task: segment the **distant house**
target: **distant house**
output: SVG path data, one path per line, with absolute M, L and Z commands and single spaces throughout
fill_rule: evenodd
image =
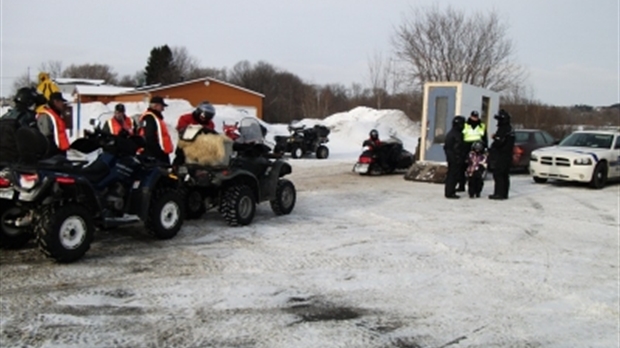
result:
M 101 102 L 105 104 L 116 100 L 117 96 L 127 92 L 135 91 L 135 88 L 125 87 L 121 87 L 109 85 L 76 85 L 72 93 L 75 102 L 87 103 L 88 102 Z
M 63 94 L 72 94 L 77 86 L 84 85 L 93 86 L 97 86 L 105 84 L 105 80 L 99 79 L 93 79 L 71 78 L 55 78 L 53 80 Z
M 166 98 L 183 99 L 189 101 L 192 105 L 196 105 L 205 100 L 213 104 L 228 105 L 247 110 L 250 114 L 254 114 L 259 118 L 263 118 L 263 103 L 264 95 L 254 91 L 209 77 L 207 77 L 173 84 L 160 86 L 150 86 L 143 88 L 136 89 L 119 94 L 114 97 L 114 101 L 119 102 L 135 102 L 146 101 L 151 97 L 156 95 Z

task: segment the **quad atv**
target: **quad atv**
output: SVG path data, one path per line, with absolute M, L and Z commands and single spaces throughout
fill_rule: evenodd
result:
M 96 131 L 73 142 L 67 156 L 54 157 L 41 161 L 11 167 L 9 180 L 15 192 L 13 200 L 17 206 L 31 213 L 35 236 L 40 250 L 47 256 L 59 262 L 72 262 L 81 258 L 89 249 L 94 236 L 95 228 L 105 229 L 143 221 L 148 233 L 159 239 L 169 239 L 177 234 L 183 223 L 184 207 L 181 196 L 178 192 L 178 180 L 164 166 L 153 159 L 135 154 L 144 141 L 141 137 L 122 137 L 102 133 L 95 121 Z M 27 135 L 21 139 L 29 139 Z
M 364 149 L 357 162 L 353 167 L 353 171 L 361 175 L 376 175 L 389 174 L 408 169 L 415 161 L 414 156 L 411 152 L 404 150 L 402 142 L 397 138 L 392 136 L 389 141 L 381 142 L 379 146 L 375 146 L 368 140 L 363 142 Z
M 211 208 L 218 207 L 221 215 L 230 226 L 241 226 L 250 224 L 254 217 L 257 203 L 269 201 L 273 212 L 277 215 L 291 214 L 296 201 L 296 192 L 294 184 L 283 177 L 291 173 L 292 169 L 289 164 L 270 153 L 271 149 L 263 144 L 263 133 L 255 118 L 243 118 L 238 128 L 239 136 L 235 142 L 225 142 L 225 155 L 214 164 L 187 163 L 178 166 L 177 172 L 182 181 L 185 195 L 187 218 L 198 218 Z M 181 136 L 182 141 L 195 141 L 200 136 L 222 136 L 214 135 L 198 134 L 189 127 Z
M 329 155 L 329 151 L 328 147 L 324 145 L 329 141 L 328 136 L 330 132 L 329 128 L 321 125 L 316 125 L 311 128 L 306 128 L 304 125 L 297 127 L 289 125 L 288 129 L 291 134 L 290 136 L 276 136 L 274 137 L 276 144 L 273 151 L 276 154 L 281 154 L 290 153 L 292 158 L 300 158 L 311 153 L 315 153 L 316 158 L 321 159 L 326 159 Z

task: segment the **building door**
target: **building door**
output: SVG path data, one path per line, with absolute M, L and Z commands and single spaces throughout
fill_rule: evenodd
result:
M 451 129 L 452 121 L 455 115 L 456 95 L 457 87 L 430 87 L 429 90 L 427 112 L 428 128 L 426 142 L 431 145 L 426 151 L 425 156 L 425 160 L 432 161 L 438 161 L 442 162 L 446 161 L 443 145 L 447 132 Z

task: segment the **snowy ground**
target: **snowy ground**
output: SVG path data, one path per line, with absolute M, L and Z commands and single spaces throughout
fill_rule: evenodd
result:
M 0 258 L 1 286 L 0 347 L 482 347 L 618 347 L 619 312 L 618 184 L 598 191 L 575 185 L 534 185 L 526 175 L 513 175 L 510 201 L 444 199 L 442 185 L 405 181 L 401 175 L 368 178 L 352 174 L 352 159 L 291 160 L 295 171 L 290 177 L 298 188 L 298 202 L 291 216 L 275 217 L 266 203 L 260 206 L 252 226 L 232 229 L 213 211 L 200 220 L 188 222 L 174 240 L 155 241 L 141 233 L 139 228 L 126 228 L 97 235 L 91 250 L 76 264 L 58 265 L 47 260 L 32 247 L 19 251 L 2 251 Z M 492 191 L 492 181 L 486 181 L 484 195 Z

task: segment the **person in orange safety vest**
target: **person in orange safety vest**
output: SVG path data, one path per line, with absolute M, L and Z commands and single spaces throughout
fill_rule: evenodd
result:
M 67 101 L 60 92 L 55 92 L 50 94 L 48 104 L 41 108 L 39 110 L 36 116 L 38 130 L 48 139 L 48 151 L 45 157 L 51 157 L 57 155 L 65 155 L 70 146 L 70 142 L 66 132 L 66 127 L 65 122 L 62 116 L 65 110 Z
M 162 112 L 167 105 L 161 96 L 153 96 L 150 101 L 149 107 L 141 116 L 139 121 L 140 125 L 140 135 L 145 138 L 145 145 L 143 154 L 154 158 L 167 164 L 170 164 L 170 154 L 175 150 L 167 127 L 163 119 Z
M 115 107 L 114 115 L 103 126 L 102 131 L 113 135 L 130 136 L 136 134 L 136 129 L 134 121 L 131 117 L 126 116 L 125 111 L 125 106 L 119 103 Z

